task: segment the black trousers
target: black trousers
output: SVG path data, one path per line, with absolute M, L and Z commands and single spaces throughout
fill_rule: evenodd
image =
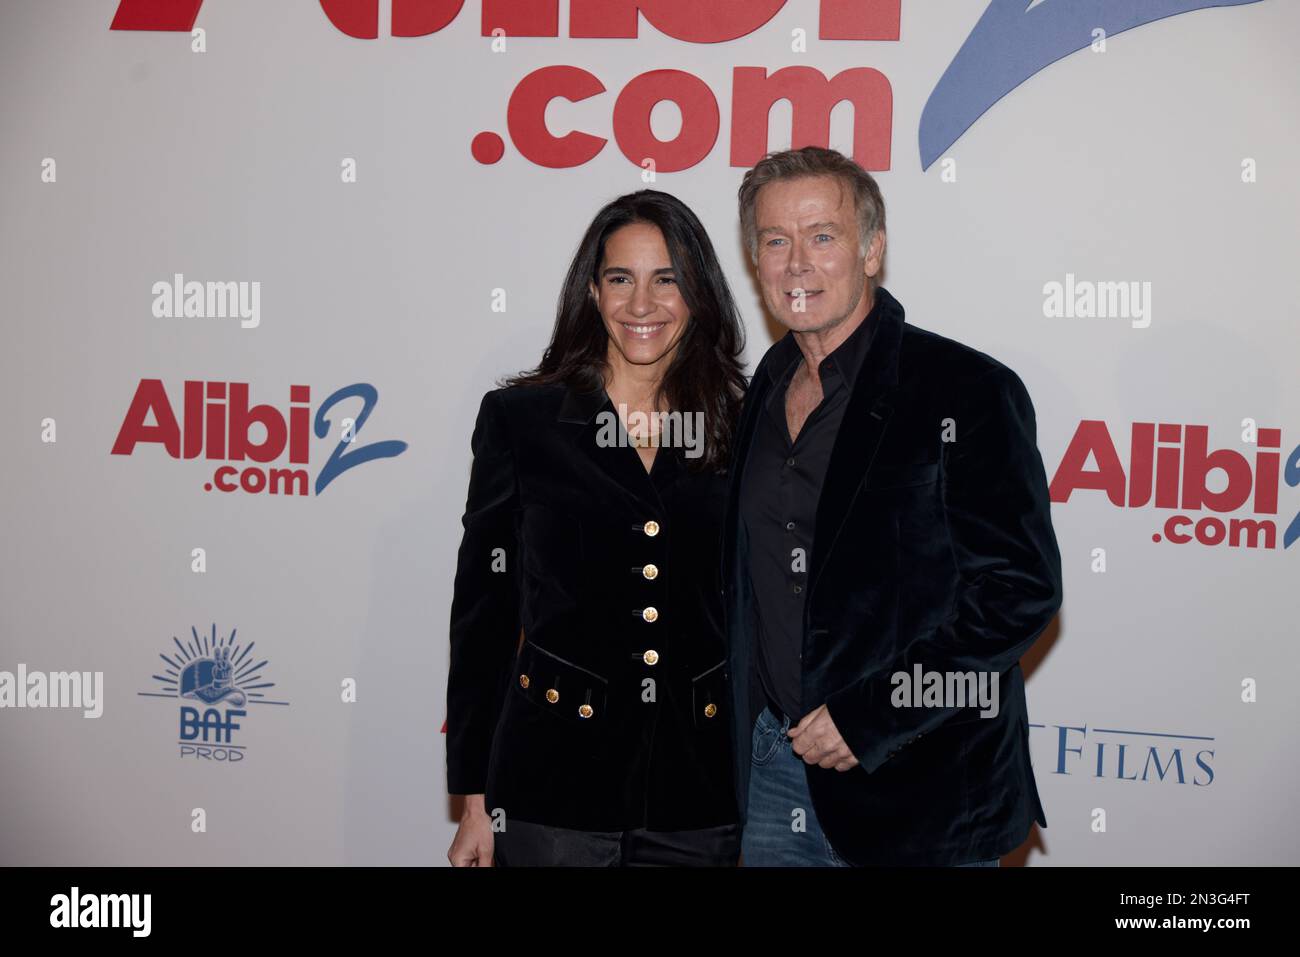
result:
M 494 866 L 547 866 L 632 867 L 637 866 L 736 867 L 740 851 L 741 829 L 738 823 L 703 829 L 680 831 L 652 831 L 644 829 L 605 832 L 568 829 L 510 819 L 504 831 L 494 834 Z

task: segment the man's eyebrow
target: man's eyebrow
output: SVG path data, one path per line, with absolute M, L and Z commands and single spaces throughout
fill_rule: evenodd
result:
M 802 228 L 803 232 L 816 231 L 824 231 L 829 230 L 834 231 L 840 229 L 839 224 L 832 222 L 819 222 Z M 758 229 L 756 236 L 761 236 L 768 233 L 776 233 L 785 231 L 783 228 L 775 226 L 769 226 Z

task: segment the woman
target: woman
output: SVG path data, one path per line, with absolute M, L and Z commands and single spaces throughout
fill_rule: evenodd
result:
M 457 866 L 546 864 L 627 865 L 648 864 L 735 865 L 739 847 L 727 709 L 728 694 L 719 578 L 726 467 L 745 380 L 738 359 L 744 340 L 738 313 L 706 232 L 689 208 L 667 193 L 645 190 L 613 200 L 592 221 L 567 272 L 551 341 L 538 367 L 484 396 L 471 442 L 474 456 L 452 605 L 447 747 L 449 793 L 466 795 L 464 813 L 448 857 Z

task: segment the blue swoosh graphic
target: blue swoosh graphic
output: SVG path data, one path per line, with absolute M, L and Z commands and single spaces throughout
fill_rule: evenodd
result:
M 1108 38 L 1147 23 L 1200 9 L 1257 3 L 1261 0 L 1043 0 L 1034 7 L 1031 0 L 992 0 L 928 99 L 921 116 L 919 135 L 922 170 L 926 169 L 1002 97 L 1057 60 L 1091 45 L 1093 29 L 1103 28 Z

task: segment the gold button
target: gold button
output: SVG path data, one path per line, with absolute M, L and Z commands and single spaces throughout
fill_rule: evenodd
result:
M 553 688 L 547 690 L 546 695 L 545 694 L 547 701 L 553 704 L 559 701 L 559 692 Z
M 658 575 L 659 571 L 656 565 L 652 564 L 648 564 L 642 568 L 643 577 L 648 580 L 654 580 Z
M 584 704 L 579 707 L 578 712 L 581 718 L 590 718 L 594 712 L 593 708 L 588 704 Z
M 651 649 L 644 652 L 643 656 L 643 660 L 645 664 L 653 666 L 659 661 L 659 655 L 657 651 Z
M 659 524 L 655 521 L 651 520 L 644 523 L 643 530 L 645 534 L 650 537 L 656 536 L 660 530 Z
M 519 677 L 519 682 L 521 687 L 525 689 L 529 687 L 530 680 L 527 674 L 521 674 Z
M 710 703 L 704 707 L 704 714 L 706 718 L 711 718 L 715 716 L 717 712 L 716 704 Z
M 643 609 L 642 614 L 643 619 L 647 622 L 653 622 L 657 620 L 658 616 L 657 609 L 652 606 Z

